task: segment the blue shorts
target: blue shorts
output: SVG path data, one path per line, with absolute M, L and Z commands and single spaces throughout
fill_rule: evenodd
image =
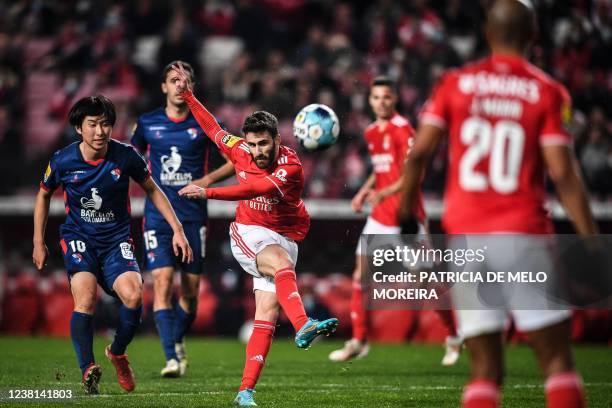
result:
M 134 247 L 132 239 L 129 234 L 114 240 L 108 244 L 102 245 L 98 243 L 94 244 L 83 235 L 72 231 L 61 231 L 60 241 L 65 265 L 69 279 L 78 272 L 87 271 L 95 275 L 99 284 L 109 295 L 116 296 L 113 285 L 118 276 L 125 272 L 131 271 L 140 272 L 134 253 Z
M 189 263 L 182 262 L 179 257 L 175 257 L 172 245 L 173 232 L 169 225 L 165 222 L 155 222 L 145 219 L 144 225 L 143 238 L 145 250 L 145 269 L 150 270 L 170 266 L 179 269 L 183 272 L 194 274 L 201 274 L 203 261 L 205 254 L 206 230 L 206 224 L 199 222 L 184 222 L 183 226 L 185 234 L 193 252 L 193 262 Z

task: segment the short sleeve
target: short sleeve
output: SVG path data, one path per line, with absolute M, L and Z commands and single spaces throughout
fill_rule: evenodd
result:
M 137 122 L 133 127 L 131 139 L 131 143 L 137 150 L 141 152 L 145 152 L 147 148 L 147 142 L 145 136 L 144 127 L 139 118 Z
M 429 98 L 424 105 L 419 116 L 419 125 L 432 125 L 445 131 L 449 122 L 449 93 L 448 84 L 450 81 L 450 74 L 445 74 L 434 87 L 432 92 Z
M 571 123 L 572 118 L 571 99 L 566 89 L 562 85 L 559 84 L 551 89 L 550 98 L 544 105 L 542 128 L 540 134 L 540 145 L 544 146 L 549 145 L 563 145 L 572 146 L 572 137 L 566 129 Z
M 395 142 L 394 140 L 396 155 L 396 159 L 398 163 L 403 163 L 407 157 L 410 150 L 414 143 L 414 130 L 409 124 L 401 127 L 396 133 Z
M 126 169 L 127 173 L 132 179 L 138 183 L 141 183 L 147 180 L 150 176 L 150 172 L 147 165 L 146 161 L 133 147 L 129 147 L 127 151 L 127 158 Z
M 40 187 L 45 190 L 50 192 L 56 190 L 60 185 L 60 173 L 58 163 L 58 152 L 56 152 L 49 162 L 47 166 L 42 179 L 40 183 Z

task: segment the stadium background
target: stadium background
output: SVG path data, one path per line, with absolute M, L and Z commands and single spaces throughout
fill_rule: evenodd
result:
M 323 153 L 300 152 L 307 178 L 305 193 L 313 220 L 312 231 L 300 250 L 298 272 L 305 303 L 312 313 L 321 317 L 331 312 L 347 323 L 354 248 L 364 217 L 351 213 L 348 202 L 370 172 L 362 131 L 372 119 L 367 103 L 368 82 L 377 74 L 389 74 L 400 83 L 400 109 L 413 123 L 433 83 L 446 70 L 487 53 L 481 30 L 486 0 L 340 2 L 296 0 L 179 1 L 46 1 L 0 1 L 0 333 L 68 336 L 72 303 L 57 243 L 57 229 L 64 217 L 61 196 L 55 198 L 46 237 L 51 254 L 47 269 L 38 273 L 31 264 L 31 216 L 39 179 L 52 152 L 77 138 L 65 120 L 70 105 L 82 96 L 101 93 L 111 98 L 119 111 L 113 137 L 127 142 L 136 117 L 164 103 L 159 87 L 161 67 L 176 58 L 191 62 L 197 70 L 197 96 L 236 133 L 245 115 L 261 107 L 278 115 L 284 143 L 297 149 L 291 130 L 292 116 L 303 106 L 314 101 L 330 105 L 340 116 L 342 131 L 339 143 Z M 540 26 L 538 43 L 530 59 L 565 84 L 573 96 L 575 149 L 591 193 L 593 208 L 604 232 L 612 232 L 612 53 L 612 2 L 604 0 L 536 1 Z M 234 204 L 212 201 L 205 279 L 201 292 L 198 318 L 192 331 L 200 334 L 235 336 L 245 319 L 253 315 L 254 308 L 249 279 L 231 258 L 227 230 Z M 434 313 L 427 312 L 380 312 L 374 316 L 374 338 L 384 341 L 441 341 L 446 333 Z M 609 342 L 612 338 L 612 319 L 607 311 L 581 311 L 575 318 L 574 337 L 578 340 Z M 433 231 L 438 231 L 446 157 L 442 148 L 431 164 L 424 187 Z M 100 332 L 114 326 L 114 301 L 101 293 L 95 319 Z M 152 282 L 146 273 L 144 332 L 155 332 L 151 316 Z M 133 189 L 134 236 L 141 249 L 139 218 L 142 212 L 142 194 L 138 188 Z M 551 203 L 558 231 L 572 231 L 559 206 Z M 279 330 L 291 332 L 285 321 Z

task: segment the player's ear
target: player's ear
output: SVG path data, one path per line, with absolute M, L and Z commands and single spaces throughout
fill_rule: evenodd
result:
M 168 91 L 167 86 L 165 82 L 162 82 L 161 85 L 161 90 L 163 94 L 167 94 Z
M 79 126 L 75 126 L 74 128 L 77 133 L 82 136 L 82 127 L 80 124 Z

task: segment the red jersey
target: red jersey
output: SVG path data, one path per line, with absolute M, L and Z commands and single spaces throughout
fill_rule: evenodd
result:
M 396 113 L 382 128 L 375 121 L 366 128 L 364 133 L 375 176 L 375 189 L 379 190 L 395 183 L 401 176 L 408 151 L 414 143 L 414 130 L 407 119 Z M 400 192 L 382 199 L 372 210 L 371 217 L 381 224 L 395 226 L 399 225 L 398 213 L 400 205 Z M 415 217 L 419 222 L 423 222 L 425 218 L 422 197 L 419 189 L 418 196 L 413 211 Z
M 499 232 L 552 233 L 552 223 L 544 207 L 545 193 L 545 168 L 540 147 L 547 145 L 571 145 L 571 138 L 562 125 L 571 117 L 569 96 L 565 88 L 546 74 L 522 58 L 503 55 L 494 55 L 444 75 L 421 113 L 421 124 L 429 124 L 449 131 L 449 163 L 446 185 L 443 224 L 448 233 L 478 233 Z
M 277 159 L 269 168 L 261 169 L 256 165 L 244 139 L 227 133 L 219 126 L 214 117 L 193 95 L 190 91 L 184 91 L 182 95 L 190 108 L 195 118 L 207 135 L 234 164 L 238 185 L 205 189 L 207 198 L 225 200 L 240 200 L 236 212 L 236 222 L 248 225 L 257 225 L 267 228 L 295 241 L 303 241 L 309 229 L 310 219 L 301 197 L 304 185 L 304 175 L 301 163 L 295 151 L 285 146 L 280 145 Z
M 215 141 L 220 150 L 228 156 L 235 166 L 236 176 L 239 184 L 261 184 L 273 187 L 261 195 L 251 199 L 239 201 L 236 213 L 236 222 L 242 224 L 263 226 L 295 241 L 300 242 L 305 238 L 310 226 L 310 217 L 301 198 L 304 185 L 304 172 L 300 161 L 295 151 L 285 146 L 280 145 L 278 158 L 273 165 L 265 169 L 260 169 L 255 163 L 244 139 L 227 134 Z M 208 198 L 216 198 L 216 193 L 224 188 L 206 188 Z

